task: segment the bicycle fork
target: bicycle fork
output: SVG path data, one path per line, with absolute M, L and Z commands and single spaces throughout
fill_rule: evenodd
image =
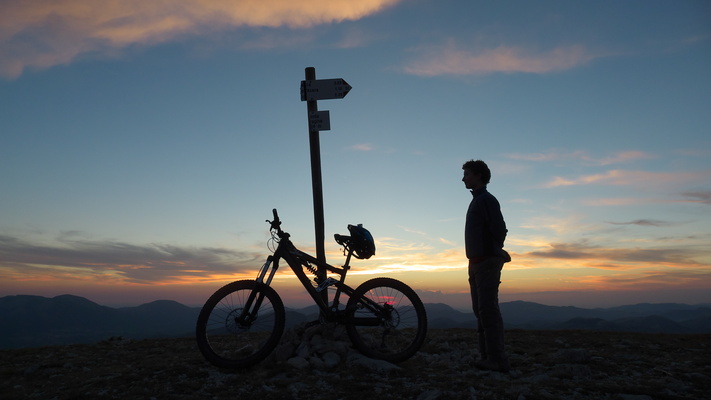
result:
M 269 255 L 266 261 L 259 271 L 256 281 L 258 284 L 254 290 L 250 294 L 240 315 L 236 317 L 235 322 L 237 325 L 245 329 L 249 328 L 253 322 L 257 320 L 259 310 L 265 297 L 264 292 L 258 289 L 262 285 L 269 286 L 276 272 L 278 265 L 274 261 L 275 257 L 273 255 Z M 275 266 L 272 268 L 272 263 Z
M 278 268 L 278 263 L 274 263 L 275 257 L 274 255 L 269 255 L 266 261 L 260 270 L 256 279 L 257 282 L 269 286 Z M 274 264 L 274 268 L 271 268 L 272 264 Z M 267 278 L 267 273 L 269 274 Z M 266 281 L 264 280 L 266 276 Z

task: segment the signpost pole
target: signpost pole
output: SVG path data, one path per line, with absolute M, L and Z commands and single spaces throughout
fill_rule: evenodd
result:
M 309 133 L 312 179 L 315 231 L 317 260 L 326 263 L 324 244 L 325 240 L 324 227 L 324 213 L 319 134 L 320 130 L 330 130 L 330 117 L 328 111 L 318 112 L 317 100 L 342 99 L 348 94 L 352 87 L 343 78 L 316 80 L 315 67 L 306 67 L 305 72 L 305 79 L 301 85 L 301 100 L 307 102 L 307 116 L 309 120 Z M 325 268 L 319 267 L 316 274 L 318 282 L 324 282 L 327 277 L 327 272 Z M 324 290 L 321 294 L 324 302 L 328 304 L 328 292 Z
M 318 261 L 326 262 L 324 243 L 325 241 L 324 214 L 320 148 L 319 131 L 310 124 L 309 125 L 310 156 L 311 160 L 312 183 L 315 229 L 316 251 Z M 317 100 L 307 100 L 307 117 L 318 111 Z M 315 67 L 307 67 L 305 70 L 305 81 L 316 81 Z M 319 279 L 325 279 L 326 271 L 319 269 Z

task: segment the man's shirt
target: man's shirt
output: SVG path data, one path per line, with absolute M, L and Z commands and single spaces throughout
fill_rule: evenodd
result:
M 501 255 L 507 231 L 498 200 L 483 187 L 472 192 L 473 198 L 470 204 L 466 215 L 465 234 L 465 246 L 467 258 L 471 260 L 482 260 L 489 257 Z

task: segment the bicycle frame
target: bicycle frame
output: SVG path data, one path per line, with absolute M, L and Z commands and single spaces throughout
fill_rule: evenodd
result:
M 327 321 L 344 322 L 345 310 L 339 310 L 340 295 L 345 294 L 350 297 L 356 291 L 345 283 L 347 272 L 350 268 L 349 264 L 354 251 L 346 245 L 346 261 L 343 267 L 335 267 L 320 260 L 296 248 L 289 238 L 289 234 L 281 230 L 280 223 L 276 210 L 273 210 L 275 221 L 269 221 L 272 226 L 271 230 L 276 232 L 278 238 L 278 245 L 273 254 L 267 257 L 257 276 L 256 281 L 261 284 L 269 286 L 279 267 L 279 263 L 281 259 L 285 260 L 321 311 L 321 317 Z M 250 294 L 240 318 L 240 323 L 249 324 L 258 316 L 250 310 L 258 310 L 264 297 L 262 292 L 257 298 L 255 291 Z M 360 305 L 370 310 L 376 315 L 387 315 L 389 312 L 388 308 L 374 302 L 366 297 L 360 300 Z M 357 325 L 364 326 L 377 326 L 380 322 L 380 318 L 357 318 Z M 332 285 L 337 288 L 332 302 L 328 305 L 328 299 L 321 296 L 321 292 Z M 341 279 L 333 280 L 324 276 L 317 276 L 320 271 L 338 274 Z M 317 275 L 316 279 L 317 287 L 313 286 L 304 268 Z
M 281 237 L 278 245 L 273 255 L 268 256 L 266 261 L 259 271 L 256 281 L 269 286 L 280 265 L 280 260 L 285 260 L 327 320 L 332 320 L 337 316 L 340 303 L 340 296 L 343 292 L 350 297 L 355 290 L 345 284 L 345 280 L 353 250 L 347 251 L 346 261 L 343 267 L 335 267 L 320 260 L 296 248 L 288 237 Z M 316 273 L 323 271 L 325 275 L 330 272 L 339 276 L 337 280 L 317 275 L 316 281 L 319 286 L 315 287 L 305 270 Z M 322 291 L 332 285 L 337 288 L 332 302 L 323 298 Z

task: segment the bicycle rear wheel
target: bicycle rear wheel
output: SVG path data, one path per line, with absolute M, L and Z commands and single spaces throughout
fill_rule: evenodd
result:
M 396 363 L 401 362 L 413 356 L 420 348 L 425 340 L 427 328 L 427 319 L 424 306 L 417 294 L 408 286 L 402 282 L 391 278 L 376 278 L 365 282 L 358 287 L 347 303 L 347 314 L 346 325 L 348 334 L 355 347 L 362 353 L 369 357 Z
M 217 291 L 207 300 L 199 315 L 196 328 L 196 335 L 198 347 L 206 359 L 216 366 L 224 368 L 242 368 L 258 363 L 268 356 L 275 348 L 283 333 L 285 321 L 285 312 L 282 300 L 273 288 L 252 280 L 243 280 L 230 283 Z

